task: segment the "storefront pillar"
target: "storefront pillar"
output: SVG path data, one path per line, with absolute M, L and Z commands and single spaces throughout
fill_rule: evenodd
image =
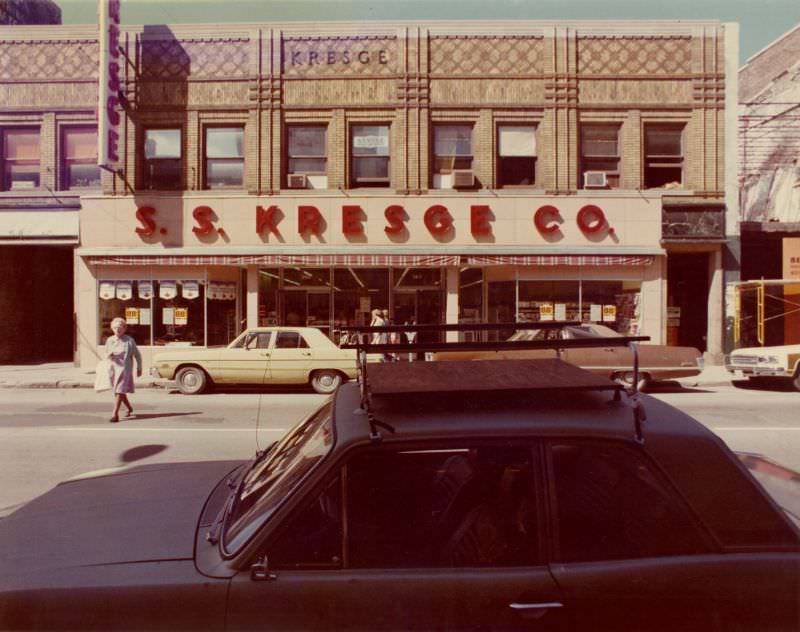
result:
M 723 330 L 724 284 L 722 260 L 722 250 L 718 248 L 709 254 L 709 282 L 708 305 L 707 346 L 708 362 L 715 364 L 721 364 L 723 360 L 723 343 L 724 337 Z
M 455 266 L 446 267 L 446 297 L 445 324 L 457 324 L 459 321 L 459 268 Z M 459 338 L 458 332 L 447 332 L 446 337 L 446 342 L 457 342 Z
M 258 321 L 259 277 L 258 265 L 249 265 L 246 269 L 246 293 L 247 297 L 246 310 L 246 326 L 249 328 L 258 327 Z

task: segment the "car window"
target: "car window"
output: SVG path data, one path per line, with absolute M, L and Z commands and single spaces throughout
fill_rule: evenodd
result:
M 298 332 L 286 331 L 282 331 L 277 333 L 275 348 L 293 349 L 300 348 L 310 348 L 304 337 Z
M 330 399 L 308 418 L 300 423 L 273 448 L 265 460 L 255 465 L 244 477 L 235 506 L 226 522 L 224 543 L 227 550 L 231 552 L 239 548 L 262 524 L 268 520 L 281 503 L 322 460 L 332 449 L 334 442 Z
M 348 566 L 358 568 L 457 567 L 479 566 L 492 567 L 530 565 L 538 562 L 536 518 L 530 448 L 490 447 L 466 447 L 456 450 L 380 451 L 355 456 L 347 465 L 346 489 Z
M 286 523 L 274 544 L 269 547 L 268 559 L 271 567 L 278 569 L 284 568 L 307 569 L 340 568 L 342 557 L 341 551 L 342 545 L 341 478 L 337 475 L 328 483 L 320 494 L 314 496 L 298 514 Z
M 248 339 L 247 348 L 250 349 L 268 349 L 270 345 L 270 342 L 272 334 L 270 331 L 265 333 L 258 333 L 253 335 Z
M 561 561 L 570 562 L 623 559 L 700 553 L 706 550 L 701 536 L 684 507 L 676 501 L 659 480 L 643 457 L 633 449 L 599 442 L 569 443 L 552 444 L 550 451 L 555 488 L 555 511 Z

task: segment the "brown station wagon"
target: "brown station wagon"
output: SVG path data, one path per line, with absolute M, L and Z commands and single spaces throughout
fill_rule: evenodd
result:
M 794 631 L 800 628 L 800 533 L 790 519 L 720 439 L 695 420 L 655 398 L 622 393 L 619 385 L 559 360 L 370 364 L 367 384 L 348 383 L 278 443 L 246 463 L 212 462 L 149 465 L 61 484 L 0 522 L 0 629 L 383 630 L 489 630 Z
M 704 363 L 701 351 L 693 347 L 660 345 L 647 343 L 638 346 L 640 369 L 638 388 L 642 389 L 654 381 L 697 376 L 703 371 Z M 560 357 L 565 361 L 630 386 L 633 374 L 632 369 L 633 355 L 628 348 L 609 345 L 605 347 L 582 348 L 578 347 L 563 350 Z M 589 323 L 566 326 L 560 329 L 540 329 L 520 330 L 509 337 L 507 342 L 556 339 L 573 340 L 588 340 L 605 337 L 612 338 L 622 336 L 613 330 L 603 325 Z M 494 359 L 515 359 L 555 357 L 555 350 L 507 350 L 499 351 L 446 352 L 434 354 L 435 360 Z

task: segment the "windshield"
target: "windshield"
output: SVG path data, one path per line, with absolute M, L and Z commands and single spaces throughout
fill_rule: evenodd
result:
M 262 524 L 268 520 L 282 502 L 330 451 L 334 442 L 331 412 L 333 403 L 329 400 L 308 418 L 300 423 L 275 446 L 263 462 L 256 461 L 253 467 L 244 477 L 239 487 L 231 514 L 226 521 L 223 543 L 227 552 L 233 552 L 242 546 Z

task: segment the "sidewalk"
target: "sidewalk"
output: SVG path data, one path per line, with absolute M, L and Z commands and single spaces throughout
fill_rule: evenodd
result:
M 0 388 L 94 388 L 94 371 L 75 367 L 71 362 L 59 363 L 34 364 L 26 365 L 0 365 Z M 732 375 L 722 366 L 707 366 L 699 376 L 688 378 L 681 378 L 676 381 L 686 388 L 729 385 Z M 136 388 L 160 388 L 164 383 L 146 375 L 135 380 Z
M 56 388 L 93 388 L 95 378 L 94 369 L 85 370 L 75 366 L 69 362 L 57 363 L 32 364 L 20 365 L 0 365 L 0 389 L 5 388 L 51 389 Z M 147 375 L 135 379 L 135 388 L 159 388 L 155 379 Z

